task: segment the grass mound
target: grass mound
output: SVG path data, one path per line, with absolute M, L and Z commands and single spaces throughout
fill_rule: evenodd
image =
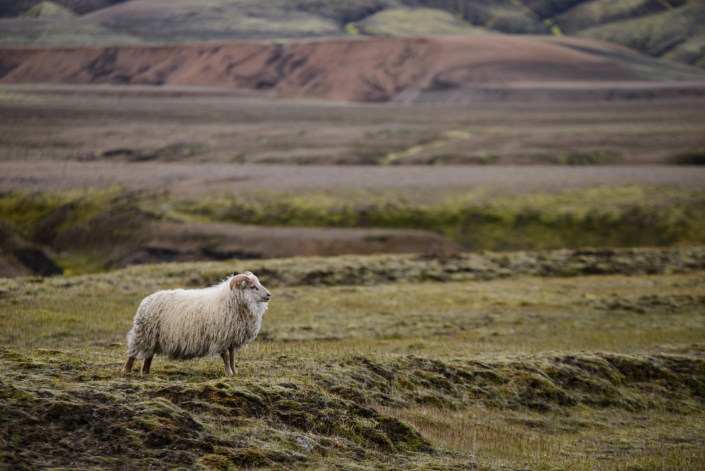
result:
M 389 414 L 413 414 L 415 410 L 457 413 L 472 411 L 480 404 L 498 414 L 508 413 L 511 421 L 538 424 L 551 435 L 550 414 L 570 415 L 623 410 L 625 415 L 647 410 L 654 414 L 697 414 L 705 401 L 705 361 L 699 357 L 671 355 L 632 355 L 559 353 L 499 358 L 467 356 L 444 360 L 415 356 L 342 355 L 322 362 L 305 355 L 278 359 L 282 367 L 267 370 L 266 378 L 221 378 L 217 369 L 194 368 L 192 363 L 168 363 L 147 379 L 120 373 L 120 352 L 95 353 L 37 349 L 31 354 L 3 349 L 0 355 L 0 424 L 5 432 L 0 445 L 0 459 L 7 469 L 36 469 L 42 467 L 75 467 L 139 469 L 145 466 L 174 469 L 227 469 L 245 467 L 325 468 L 329 466 L 377 466 L 427 469 L 454 464 L 468 470 L 480 465 L 454 452 L 439 450 L 415 428 Z M 243 367 L 256 366 L 245 360 Z
M 411 407 L 418 404 L 451 409 L 466 408 L 479 401 L 489 407 L 519 410 L 526 409 L 545 412 L 567 406 L 615 407 L 633 411 L 664 408 L 684 413 L 699 409 L 705 401 L 705 361 L 700 358 L 666 355 L 657 356 L 621 355 L 600 353 L 572 354 L 557 353 L 527 357 L 510 356 L 505 358 L 483 359 L 460 358 L 444 361 L 412 356 L 395 360 L 386 364 L 376 364 L 365 358 L 359 358 L 354 361 L 355 374 L 335 376 L 353 379 L 349 388 L 330 386 L 335 390 L 359 399 L 389 404 L 399 407 Z M 335 379 L 320 377 L 321 384 L 336 384 Z
M 534 277 L 561 278 L 591 275 L 623 275 L 630 276 L 697 272 L 705 269 L 705 248 L 694 247 L 671 249 L 590 249 L 535 252 L 522 252 L 439 255 L 385 255 L 295 258 L 285 259 L 187 263 L 135 266 L 105 274 L 94 274 L 63 278 L 0 279 L 0 296 L 27 296 L 67 289 L 90 289 L 117 285 L 126 291 L 144 292 L 168 286 L 202 287 L 220 283 L 229 273 L 249 271 L 255 272 L 263 283 L 271 287 L 318 286 L 361 286 L 394 283 L 483 281 L 530 276 Z M 649 303 L 648 298 L 634 302 Z
M 29 469 L 73 466 L 141 469 L 143 465 L 174 468 L 200 463 L 211 467 L 296 465 L 331 453 L 363 460 L 383 453 L 432 452 L 431 444 L 409 425 L 364 406 L 301 383 L 250 380 L 237 382 L 223 378 L 197 383 L 141 380 L 121 375 L 112 363 L 107 371 L 86 375 L 90 367 L 85 358 L 59 351 L 39 352 L 41 361 L 4 349 L 1 360 L 3 376 L 0 380 L 0 402 L 3 412 L 0 422 L 7 432 L 1 459 L 13 469 Z M 232 428 L 238 438 L 224 439 L 218 437 L 217 428 Z M 259 437 L 258 441 L 246 438 L 252 431 Z

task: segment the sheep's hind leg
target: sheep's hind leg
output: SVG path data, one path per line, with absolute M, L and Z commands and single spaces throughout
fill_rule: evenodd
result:
M 236 352 L 235 348 L 232 348 L 230 351 L 230 367 L 233 374 L 237 373 L 237 370 L 235 366 L 235 352 Z
M 149 357 L 144 360 L 141 371 L 142 374 L 145 375 L 149 374 L 150 369 L 153 357 Z
M 131 373 L 135 359 L 135 357 L 128 357 L 128 358 L 123 368 L 123 372 L 126 373 Z
M 225 367 L 225 374 L 229 376 L 233 375 L 233 371 L 231 367 L 231 358 L 229 352 L 227 352 L 220 355 L 223 360 Z

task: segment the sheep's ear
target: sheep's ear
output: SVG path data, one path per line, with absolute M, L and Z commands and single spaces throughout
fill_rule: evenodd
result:
M 243 288 L 247 285 L 245 284 L 250 281 L 250 278 L 245 274 L 238 274 L 231 279 L 230 284 L 230 288 L 231 290 L 235 289 L 236 285 L 239 288 Z

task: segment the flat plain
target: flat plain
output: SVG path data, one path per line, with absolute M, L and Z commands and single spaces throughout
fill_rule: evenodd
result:
M 585 165 L 697 164 L 705 147 L 705 116 L 702 98 L 597 100 L 585 102 L 555 101 L 503 102 L 464 104 L 356 104 L 330 101 L 245 98 L 227 90 L 189 87 L 3 85 L 0 89 L 0 161 L 22 161 L 33 166 L 37 161 L 101 163 L 167 163 L 276 164 L 396 166 L 419 165 L 426 167 L 453 164 L 493 165 L 501 164 Z M 72 174 L 57 167 L 59 174 Z

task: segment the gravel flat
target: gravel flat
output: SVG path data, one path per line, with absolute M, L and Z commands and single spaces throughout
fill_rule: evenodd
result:
M 291 166 L 271 165 L 267 166 L 207 163 L 160 163 L 98 162 L 0 161 L 0 191 L 24 189 L 45 191 L 62 189 L 106 187 L 117 184 L 136 190 L 166 190 L 178 196 L 195 196 L 210 193 L 228 193 L 250 190 L 332 190 L 344 188 L 359 189 L 430 189 L 493 187 L 506 193 L 552 192 L 598 185 L 661 185 L 685 188 L 705 188 L 705 167 L 675 166 L 442 166 L 435 167 L 421 166 L 388 167 L 368 166 Z

